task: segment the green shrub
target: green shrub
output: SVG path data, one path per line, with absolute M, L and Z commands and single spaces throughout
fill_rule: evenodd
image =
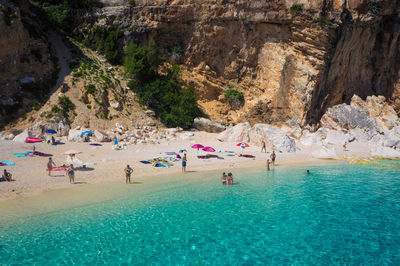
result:
M 312 23 L 317 24 L 322 28 L 330 24 L 331 24 L 331 23 L 328 17 L 326 16 L 320 16 L 319 18 L 315 19 L 312 20 Z
M 40 109 L 40 103 L 38 101 L 34 101 L 32 104 L 32 109 L 36 111 Z
M 89 33 L 86 37 L 85 42 L 84 40 L 85 45 L 103 54 L 108 61 L 112 64 L 120 64 L 122 61 L 122 51 L 120 48 L 120 40 L 123 36 L 123 32 L 113 27 L 107 28 L 97 26 L 92 30 Z
M 70 111 L 74 111 L 76 108 L 75 104 L 66 96 L 60 96 L 58 99 L 58 105 L 53 105 L 51 111 L 54 114 L 56 114 L 62 117 L 63 118 L 68 120 L 69 115 L 68 117 Z
M 290 12 L 291 14 L 295 14 L 302 11 L 303 9 L 303 5 L 301 4 L 296 3 L 294 4 L 290 7 Z
M 127 70 L 135 79 L 128 84 L 137 94 L 140 104 L 149 106 L 167 127 L 180 127 L 187 128 L 191 127 L 195 117 L 203 115 L 197 103 L 198 98 L 195 94 L 195 88 L 191 86 L 185 89 L 181 76 L 181 69 L 178 65 L 172 64 L 165 68 L 166 73 L 162 74 L 158 73 L 158 67 L 165 64 L 165 55 L 155 46 L 139 46 L 130 42 L 126 50 L 125 66 Z
M 97 91 L 96 87 L 94 86 L 96 85 L 90 84 L 86 86 L 85 87 L 86 91 L 88 94 L 95 95 Z
M 50 119 L 54 116 L 52 115 L 54 114 L 51 113 L 47 114 L 45 118 L 48 119 Z
M 225 98 L 226 98 L 228 103 L 235 109 L 238 109 L 244 102 L 244 98 L 243 93 L 234 89 L 229 89 L 225 91 Z
M 230 88 L 228 89 L 233 89 L 235 86 L 233 84 L 227 83 L 226 82 L 226 87 Z

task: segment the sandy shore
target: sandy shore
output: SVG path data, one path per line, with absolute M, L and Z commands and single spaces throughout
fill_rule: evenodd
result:
M 257 156 L 253 159 L 235 156 L 229 158 L 224 151 L 233 151 L 239 154 L 243 151 L 233 143 L 222 142 L 216 141 L 216 134 L 201 132 L 195 132 L 193 139 L 189 141 L 179 140 L 157 144 L 128 145 L 127 149 L 118 151 L 111 149 L 112 143 L 102 143 L 102 146 L 91 146 L 87 143 L 70 143 L 54 146 L 43 143 L 36 144 L 36 151 L 52 154 L 54 162 L 58 165 L 66 164 L 66 156 L 62 153 L 70 149 L 74 149 L 84 152 L 78 157 L 87 163 L 87 170 L 75 171 L 75 184 L 71 185 L 67 177 L 62 173 L 53 173 L 53 177 L 49 177 L 46 171 L 47 157 L 29 157 L 17 158 L 11 153 L 23 153 L 31 150 L 33 145 L 8 141 L 0 141 L 0 161 L 5 160 L 14 162 L 18 165 L 12 166 L 0 167 L 0 170 L 6 169 L 13 174 L 14 182 L 0 182 L 0 200 L 9 199 L 19 195 L 36 194 L 46 191 L 80 185 L 84 185 L 118 181 L 125 182 L 123 170 L 128 163 L 134 170 L 132 181 L 138 180 L 142 182 L 154 176 L 171 174 L 181 172 L 181 161 L 168 168 L 158 168 L 138 162 L 138 161 L 167 156 L 164 152 L 177 152 L 182 149 L 186 149 L 188 158 L 187 172 L 199 172 L 207 170 L 217 170 L 234 172 L 234 168 L 265 167 L 265 162 L 271 153 L 260 153 L 260 147 L 251 146 L 245 149 L 244 153 Z M 300 147 L 296 153 L 277 153 L 277 168 L 286 165 L 325 163 L 329 160 L 314 159 L 311 155 L 312 147 Z M 197 155 L 206 153 L 189 148 L 195 143 L 200 143 L 205 146 L 210 146 L 223 153 L 215 153 L 225 159 L 198 159 Z M 368 156 L 361 146 L 352 147 L 353 153 L 346 156 Z M 336 148 L 339 155 L 344 156 L 340 152 L 341 147 Z

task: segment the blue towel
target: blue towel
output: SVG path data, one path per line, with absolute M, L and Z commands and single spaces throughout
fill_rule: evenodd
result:
M 12 166 L 15 165 L 17 164 L 9 161 L 1 161 L 1 163 Z
M 151 162 L 147 161 L 140 161 L 141 163 L 146 164 L 151 164 Z
M 16 156 L 17 157 L 28 157 L 29 155 L 29 153 L 13 153 L 12 155 Z

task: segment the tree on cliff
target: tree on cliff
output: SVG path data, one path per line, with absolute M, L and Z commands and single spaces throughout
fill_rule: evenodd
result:
M 195 117 L 203 115 L 197 103 L 198 98 L 195 94 L 195 88 L 191 86 L 185 88 L 184 83 L 181 78 L 181 68 L 177 65 L 166 62 L 166 58 L 159 48 L 154 45 L 148 46 L 139 46 L 131 42 L 126 49 L 125 65 L 127 72 L 131 74 L 133 79 L 129 84 L 137 94 L 140 103 L 149 107 L 154 110 L 156 114 L 167 127 L 175 127 L 179 126 L 185 128 L 191 127 Z M 159 71 L 161 67 L 165 71 Z

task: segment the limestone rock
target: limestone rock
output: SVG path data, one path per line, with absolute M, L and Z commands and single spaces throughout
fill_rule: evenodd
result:
M 339 158 L 337 154 L 336 153 L 335 149 L 333 147 L 323 146 L 321 148 L 317 150 L 312 152 L 312 156 L 313 158 L 324 159 L 337 159 Z
M 214 133 L 219 133 L 225 130 L 225 127 L 218 123 L 205 118 L 195 118 L 193 124 L 193 128 L 197 129 L 197 130 L 209 132 Z
M 296 152 L 296 144 L 294 139 L 289 136 L 286 132 L 277 127 L 265 124 L 255 124 L 249 132 L 249 137 L 251 142 L 260 145 L 262 139 L 272 145 L 277 151 L 282 152 Z
M 94 136 L 95 136 L 97 141 L 100 142 L 110 142 L 111 140 L 111 138 L 105 133 L 101 131 L 97 130 L 94 131 Z
M 367 113 L 356 106 L 352 106 L 345 104 L 339 104 L 328 109 L 327 111 L 321 119 L 320 123 L 322 127 L 335 130 L 347 130 L 357 128 L 361 128 L 367 131 L 374 132 L 378 131 L 377 125 L 374 120 L 368 117 Z
M 384 158 L 395 159 L 400 158 L 400 150 L 396 150 L 388 147 L 376 146 L 371 148 L 371 156 L 376 157 L 380 157 Z
M 3 137 L 4 140 L 13 140 L 15 136 L 15 135 L 11 133 L 11 134 L 8 135 Z
M 308 131 L 304 131 L 302 136 L 300 139 L 301 144 L 305 146 L 321 146 L 322 144 L 322 139 L 320 135 L 316 133 L 312 133 Z
M 86 142 L 88 141 L 88 137 L 87 135 L 83 135 L 82 137 L 82 133 L 85 131 L 83 130 L 70 130 L 68 136 L 68 141 L 75 142 Z
M 249 142 L 250 140 L 249 136 L 249 132 L 251 128 L 250 124 L 248 122 L 244 122 L 239 124 L 220 133 L 217 138 L 218 140 L 226 142 L 241 142 L 241 141 L 245 142 Z
M 30 137 L 31 137 L 31 135 L 28 130 L 25 130 L 14 138 L 13 141 L 18 142 L 25 142 L 26 139 Z

